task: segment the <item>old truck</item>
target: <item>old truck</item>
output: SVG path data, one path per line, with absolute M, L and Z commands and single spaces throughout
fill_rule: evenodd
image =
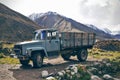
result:
M 43 65 L 43 61 L 46 56 L 46 58 L 50 58 L 52 57 L 61 55 L 64 60 L 70 60 L 68 59 L 72 56 L 77 56 L 77 59 L 80 61 L 86 61 L 88 54 L 87 48 L 88 50 L 88 48 L 92 48 L 95 42 L 95 34 L 93 33 L 86 33 L 82 32 L 84 33 L 72 32 L 59 32 L 58 30 L 54 29 L 39 29 L 41 30 L 36 30 L 34 34 L 34 39 L 30 41 L 28 41 L 17 43 L 14 45 L 14 49 L 15 57 L 16 55 L 22 65 L 28 65 L 29 61 L 31 60 L 33 62 L 33 66 L 36 67 L 41 67 Z

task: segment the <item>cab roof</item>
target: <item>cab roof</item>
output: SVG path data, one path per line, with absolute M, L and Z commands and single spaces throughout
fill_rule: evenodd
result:
M 57 31 L 57 29 L 49 28 L 45 29 L 40 29 L 35 31 L 35 32 L 39 32 L 38 33 L 42 31 L 53 32 Z

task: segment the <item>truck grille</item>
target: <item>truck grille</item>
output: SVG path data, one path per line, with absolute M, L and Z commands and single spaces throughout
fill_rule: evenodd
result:
M 21 50 L 19 49 L 14 49 L 14 51 L 16 55 L 20 55 L 21 54 Z
M 22 45 L 15 45 L 14 47 L 14 51 L 16 55 L 21 55 L 22 53 Z

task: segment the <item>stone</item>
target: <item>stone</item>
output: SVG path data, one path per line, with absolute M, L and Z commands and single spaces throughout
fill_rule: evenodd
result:
M 49 75 L 48 71 L 44 70 L 44 72 L 43 70 L 41 74 L 43 78 L 50 76 Z
M 120 80 L 120 79 L 116 78 L 113 78 L 113 80 Z
M 103 77 L 104 80 L 114 80 L 113 77 L 108 74 L 104 74 Z
M 74 66 L 71 68 L 75 74 L 76 73 L 78 72 L 78 68 L 75 66 Z
M 64 70 L 60 71 L 64 74 L 66 73 Z
M 64 77 L 64 73 L 62 72 L 58 72 L 58 76 L 62 77 L 63 75 Z
M 74 75 L 76 73 L 72 71 L 71 70 L 71 75 Z
M 107 63 L 106 66 L 109 67 L 112 65 L 109 63 Z
M 93 66 L 99 66 L 101 64 L 99 62 L 95 62 L 94 61 Z
M 91 80 L 103 80 L 101 78 L 96 75 L 92 75 L 91 78 Z
M 93 74 L 98 74 L 98 72 L 99 72 L 97 68 L 92 67 L 89 69 L 87 70 Z
M 104 59 L 102 59 L 103 64 L 104 63 L 106 63 L 110 62 L 110 59 L 106 58 Z
M 70 70 L 66 70 L 66 73 L 70 74 L 72 72 Z
M 50 76 L 51 77 L 47 77 L 46 80 L 56 80 L 54 77 Z

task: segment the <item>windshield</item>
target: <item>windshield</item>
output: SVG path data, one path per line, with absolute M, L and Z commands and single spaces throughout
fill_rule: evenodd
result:
M 38 40 L 46 40 L 44 39 L 48 40 L 52 39 L 56 39 L 57 35 L 57 31 L 52 32 L 52 31 L 47 32 L 49 31 L 41 31 L 39 32 L 35 32 L 34 36 L 35 35 L 34 37 L 36 37 L 33 39 Z
M 46 31 L 42 31 L 40 32 L 36 32 L 35 35 L 35 40 L 45 40 L 47 35 Z

